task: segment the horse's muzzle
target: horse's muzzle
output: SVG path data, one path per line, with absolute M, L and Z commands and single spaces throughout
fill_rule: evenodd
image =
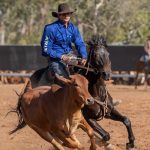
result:
M 110 79 L 110 73 L 108 72 L 102 72 L 102 78 L 107 81 Z
M 85 103 L 85 105 L 90 105 L 94 104 L 94 98 L 92 97 L 88 99 L 87 100 Z

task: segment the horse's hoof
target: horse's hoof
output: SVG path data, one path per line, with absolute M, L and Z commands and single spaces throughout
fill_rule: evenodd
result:
M 102 137 L 105 142 L 106 142 L 110 140 L 110 136 L 111 135 L 107 134 L 106 135 Z
M 126 145 L 126 149 L 128 150 L 132 148 L 134 148 L 134 142 L 132 143 L 127 143 Z

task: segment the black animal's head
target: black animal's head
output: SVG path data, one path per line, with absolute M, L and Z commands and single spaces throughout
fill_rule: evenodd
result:
M 111 71 L 111 62 L 109 58 L 109 52 L 107 50 L 107 46 L 108 48 L 106 41 L 104 37 L 97 35 L 95 35 L 88 43 L 88 44 L 90 48 L 89 56 L 88 60 L 90 64 L 95 70 L 96 71 L 100 73 L 102 78 L 105 80 L 109 80 Z

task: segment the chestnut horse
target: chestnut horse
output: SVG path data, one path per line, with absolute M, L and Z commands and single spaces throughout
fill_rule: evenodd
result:
M 76 139 L 75 132 L 78 126 L 81 127 L 85 131 L 86 131 L 90 138 L 91 142 L 90 150 L 96 150 L 95 140 L 92 128 L 88 125 L 86 121 L 82 115 L 81 109 L 84 105 L 89 105 L 94 102 L 92 97 L 88 91 L 88 82 L 86 78 L 79 74 L 70 76 L 70 79 L 66 79 L 57 75 L 56 76 L 57 80 L 63 84 L 63 88 L 58 85 L 54 84 L 51 86 L 41 86 L 32 89 L 30 79 L 27 83 L 25 89 L 19 99 L 18 104 L 16 111 L 19 116 L 19 122 L 18 127 L 11 132 L 12 133 L 20 129 L 26 124 L 28 125 L 35 131 L 45 140 L 51 143 L 56 149 L 60 150 L 64 150 L 62 144 L 69 148 L 76 149 L 76 148 L 80 150 L 84 149 L 81 143 Z M 79 126 L 80 124 L 83 126 Z

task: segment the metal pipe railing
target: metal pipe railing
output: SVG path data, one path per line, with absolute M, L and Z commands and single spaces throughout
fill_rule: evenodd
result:
M 11 77 L 9 76 L 16 77 L 29 77 L 33 74 L 31 73 L 0 73 L 0 76 Z M 111 77 L 112 78 L 135 78 L 136 74 L 113 74 L 112 72 Z M 144 76 L 143 72 L 142 74 L 139 74 L 139 77 L 144 77 Z M 150 78 L 150 75 L 149 76 Z

